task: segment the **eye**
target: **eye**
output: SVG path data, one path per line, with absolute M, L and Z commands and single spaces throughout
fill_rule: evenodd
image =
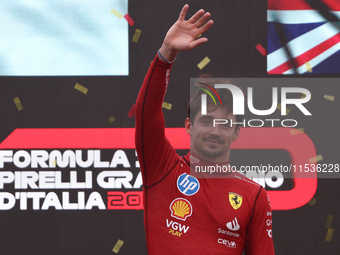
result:
M 212 120 L 208 119 L 202 119 L 201 121 L 202 125 L 209 126 L 207 125 L 212 125 Z

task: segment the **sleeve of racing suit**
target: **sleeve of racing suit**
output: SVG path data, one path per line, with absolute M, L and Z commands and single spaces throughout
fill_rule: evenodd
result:
M 135 140 L 137 153 L 143 178 L 143 184 L 146 188 L 155 184 L 167 175 L 178 161 L 179 157 L 170 143 L 165 136 L 165 124 L 162 109 L 162 104 L 167 88 L 172 64 L 164 62 L 158 58 L 158 54 L 157 53 L 150 66 L 138 95 L 135 107 L 135 128 Z
M 260 189 L 259 194 L 255 202 L 253 210 L 252 217 L 248 230 L 246 239 L 245 250 L 246 255 L 275 255 L 272 237 L 272 216 L 271 205 L 266 191 L 261 185 Z

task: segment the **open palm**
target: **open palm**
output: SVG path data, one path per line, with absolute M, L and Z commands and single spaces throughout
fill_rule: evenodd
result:
M 198 46 L 207 41 L 207 38 L 202 38 L 196 39 L 199 35 L 207 31 L 213 24 L 213 20 L 206 21 L 210 18 L 210 13 L 206 12 L 202 9 L 196 12 L 189 20 L 185 20 L 185 16 L 188 10 L 189 6 L 186 4 L 182 9 L 178 19 L 174 25 L 170 28 L 165 37 L 164 42 L 162 48 L 163 54 L 167 55 L 166 50 L 174 52 L 190 50 Z

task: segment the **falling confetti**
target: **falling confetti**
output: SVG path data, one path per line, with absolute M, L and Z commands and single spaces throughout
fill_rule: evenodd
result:
M 328 242 L 331 242 L 334 231 L 334 229 L 330 228 L 329 228 L 327 232 L 326 238 L 324 239 Z
M 112 9 L 111 12 L 113 14 L 119 18 L 120 19 L 121 19 L 125 16 L 124 15 L 117 11 L 118 10 Z
M 162 105 L 162 107 L 167 109 L 170 110 L 171 110 L 172 104 L 165 102 L 163 102 Z
M 17 97 L 13 99 L 14 103 L 15 103 L 18 110 L 19 111 L 23 110 L 23 107 L 20 101 L 19 97 Z
M 87 94 L 88 90 L 87 88 L 77 83 L 76 83 L 74 88 L 81 92 L 85 94 Z
M 136 29 L 132 40 L 133 42 L 137 43 L 139 39 L 141 32 L 141 30 L 140 29 Z
M 115 118 L 112 116 L 111 116 L 107 119 L 107 123 L 109 123 L 109 124 L 115 121 Z
M 300 97 L 301 99 L 306 97 L 306 94 L 302 93 L 302 96 Z M 313 95 L 311 93 L 311 101 L 313 99 Z
M 304 133 L 304 128 L 299 128 L 297 129 L 292 129 L 290 130 L 290 134 L 293 135 Z
M 210 61 L 211 60 L 207 57 L 206 57 L 197 65 L 198 67 L 198 68 L 202 70 Z
M 310 164 L 311 163 L 315 163 L 319 161 L 323 160 L 323 159 L 322 155 L 316 155 L 318 156 L 309 159 Z
M 316 204 L 317 202 L 321 200 L 321 196 L 318 196 L 313 198 L 307 203 L 311 206 L 312 206 Z
M 113 249 L 112 250 L 113 252 L 118 253 L 124 243 L 124 241 L 120 240 L 119 238 Z
M 254 47 L 264 56 L 268 55 L 267 54 L 267 52 L 266 49 L 260 44 L 258 44 Z
M 281 104 L 280 102 L 277 106 L 277 109 L 281 111 Z M 290 109 L 286 107 L 286 115 L 288 115 L 290 111 Z
M 326 227 L 325 225 L 326 228 L 331 228 L 333 219 L 333 215 L 328 215 L 326 223 Z
M 335 97 L 333 96 L 328 95 L 324 95 L 324 98 L 330 101 L 334 101 L 335 99 Z
M 306 62 L 305 63 L 306 71 L 308 72 L 312 72 L 312 67 L 310 63 Z
M 126 19 L 130 26 L 133 26 L 135 22 L 133 20 L 129 15 L 130 14 L 125 14 L 127 15 L 124 15 L 125 20 Z

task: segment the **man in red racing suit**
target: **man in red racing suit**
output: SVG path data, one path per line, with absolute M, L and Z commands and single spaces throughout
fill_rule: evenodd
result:
M 167 89 L 172 62 L 179 51 L 190 50 L 205 42 L 206 38 L 196 39 L 198 35 L 208 30 L 213 24 L 212 20 L 207 21 L 211 15 L 201 10 L 192 16 L 188 21 L 184 20 L 189 5 L 184 5 L 178 20 L 167 33 L 163 45 L 151 64 L 139 93 L 135 108 L 136 124 L 136 147 L 143 178 L 144 196 L 144 219 L 148 253 L 152 255 L 175 254 L 233 254 L 241 255 L 243 251 L 247 255 L 274 255 L 272 236 L 272 213 L 269 199 L 266 192 L 261 186 L 240 174 L 232 172 L 227 173 L 225 178 L 205 178 L 204 174 L 192 175 L 193 169 L 201 169 L 201 167 L 212 165 L 227 166 L 229 162 L 230 144 L 238 138 L 240 128 L 232 127 L 212 127 L 210 119 L 219 117 L 236 118 L 233 114 L 229 112 L 226 116 L 220 105 L 203 117 L 199 111 L 195 116 L 186 119 L 186 129 L 191 138 L 190 153 L 183 157 L 179 156 L 165 136 L 165 125 L 162 110 L 162 102 Z

